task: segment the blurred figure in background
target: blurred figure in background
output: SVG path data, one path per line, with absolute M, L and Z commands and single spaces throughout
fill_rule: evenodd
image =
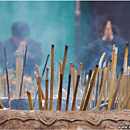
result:
M 107 61 L 108 62 L 112 55 L 113 44 L 114 44 L 118 47 L 118 51 L 117 66 L 117 70 L 116 68 L 117 75 L 119 75 L 121 67 L 123 66 L 124 56 L 125 50 L 125 46 L 127 41 L 121 38 L 120 39 L 119 32 L 119 31 L 117 27 L 113 25 L 112 25 L 110 21 L 108 21 L 103 32 L 102 38 L 99 39 L 93 43 L 89 44 L 87 47 L 86 53 L 87 59 L 86 57 L 87 67 L 86 65 L 87 69 L 87 70 L 91 68 L 94 69 L 94 68 L 97 63 L 98 66 L 99 62 L 99 61 L 104 51 L 105 53 L 106 51 L 106 54 L 104 58 L 103 63 L 106 59 Z
M 0 63 L 4 68 L 5 63 L 4 58 L 4 47 L 6 47 L 7 58 L 8 64 L 8 68 L 10 68 L 16 70 L 16 63 L 15 54 L 16 50 L 19 51 L 21 51 L 23 56 L 24 56 L 25 50 L 26 45 L 28 45 L 27 58 L 26 57 L 25 74 L 26 74 L 30 76 L 33 76 L 33 73 L 35 69 L 35 64 L 36 64 L 40 65 L 42 61 L 42 56 L 41 43 L 31 38 L 29 38 L 30 30 L 28 24 L 24 22 L 15 22 L 12 27 L 11 33 L 12 31 L 12 37 L 4 41 L 0 42 Z

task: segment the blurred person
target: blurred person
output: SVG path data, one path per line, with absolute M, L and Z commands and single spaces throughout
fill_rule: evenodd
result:
M 102 37 L 97 40 L 93 43 L 91 43 L 87 46 L 86 53 L 86 66 L 87 72 L 90 68 L 94 70 L 96 64 L 99 65 L 99 62 L 101 57 L 104 51 L 106 54 L 103 60 L 102 64 L 102 68 L 103 68 L 103 64 L 107 59 L 107 64 L 106 64 L 107 66 L 110 59 L 112 56 L 113 44 L 115 44 L 118 49 L 117 61 L 116 74 L 117 75 L 116 78 L 118 78 L 121 68 L 122 66 L 123 68 L 124 56 L 126 44 L 127 41 L 120 37 L 120 33 L 118 28 L 116 26 L 112 25 L 110 21 L 109 20 L 106 24 L 105 28 L 102 34 Z M 96 89 L 96 99 L 95 103 L 97 103 L 97 97 L 98 87 Z M 101 90 L 101 87 L 103 79 L 101 79 L 101 85 L 100 83 L 99 94 Z M 92 92 L 94 95 L 94 88 Z M 110 88 L 108 86 L 108 92 Z M 129 52 L 130 54 L 130 50 L 129 48 Z M 109 76 L 110 78 L 110 74 L 109 72 Z M 103 77 L 103 72 L 102 75 Z M 98 78 L 97 80 L 99 80 Z M 108 80 L 110 80 L 109 78 Z M 98 81 L 96 82 L 98 83 Z M 96 85 L 98 86 L 98 84 Z
M 86 53 L 87 58 L 86 59 L 87 70 L 91 68 L 94 69 L 94 68 L 97 63 L 98 66 L 99 62 L 99 61 L 104 51 L 105 53 L 106 51 L 106 54 L 102 63 L 103 66 L 104 61 L 107 60 L 107 64 L 112 55 L 113 44 L 115 44 L 117 48 L 118 47 L 117 64 L 116 73 L 117 71 L 117 76 L 119 75 L 121 67 L 123 67 L 124 57 L 126 42 L 128 42 L 119 36 L 120 35 L 119 30 L 116 26 L 112 25 L 110 21 L 108 21 L 103 32 L 103 33 L 102 37 L 97 40 L 93 43 L 91 43 L 87 46 Z M 130 49 L 129 50 L 130 52 Z
M 33 73 L 35 69 L 35 64 L 36 64 L 40 65 L 42 61 L 42 56 L 41 43 L 36 40 L 33 39 L 29 37 L 30 31 L 28 24 L 24 22 L 15 22 L 12 27 L 11 31 L 12 35 L 12 37 L 4 41 L 0 42 L 0 64 L 1 64 L 3 68 L 5 64 L 4 55 L 4 47 L 6 47 L 6 52 L 8 64 L 8 68 L 10 68 L 16 70 L 16 60 L 15 56 L 16 50 L 21 51 L 24 58 L 25 52 L 26 45 L 28 45 L 27 52 L 27 53 L 25 69 L 25 74 L 27 74 L 29 76 L 33 76 Z

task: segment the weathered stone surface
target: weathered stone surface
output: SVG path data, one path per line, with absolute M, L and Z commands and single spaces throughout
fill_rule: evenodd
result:
M 69 112 L 63 111 L 36 111 L 18 110 L 0 110 L 0 129 L 44 129 L 68 129 L 87 129 L 117 129 L 119 125 L 121 126 L 126 125 L 130 125 L 130 111 L 113 111 L 105 112 L 101 111 L 97 112 L 79 111 L 75 112 L 76 111 L 67 111 Z

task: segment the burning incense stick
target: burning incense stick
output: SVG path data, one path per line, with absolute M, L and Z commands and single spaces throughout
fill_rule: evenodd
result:
M 27 94 L 30 107 L 30 110 L 34 110 L 32 101 L 31 94 L 31 93 L 27 91 Z
M 8 72 L 7 62 L 6 53 L 6 48 L 4 46 L 4 50 L 5 62 L 6 74 L 7 85 L 8 91 L 9 106 L 10 108 L 11 106 L 11 102 L 9 89 L 9 85 Z
M 80 77 L 80 75 L 82 67 L 82 63 L 80 63 L 79 71 L 78 74 L 76 83 L 75 92 L 74 93 L 72 106 L 71 110 L 74 110 L 75 103 L 76 99 L 77 89 L 78 91 L 78 85 Z
M 51 77 L 50 90 L 50 110 L 52 110 L 53 102 L 53 90 L 54 76 L 54 45 L 52 45 L 51 48 Z
M 0 108 L 4 109 L 4 107 L 2 103 L 1 102 L 0 100 Z
M 109 98 L 108 109 L 110 109 L 110 105 L 112 100 L 112 96 L 114 84 L 115 76 L 116 71 L 117 57 L 117 53 L 118 49 L 119 48 L 115 47 L 115 51 L 112 51 L 116 53 L 113 55 L 113 61 L 114 59 L 111 73 L 111 80 L 110 85 Z
M 101 102 L 101 100 L 105 86 L 108 76 L 111 64 L 111 59 L 108 64 L 107 68 L 103 82 L 101 89 L 101 90 L 98 100 L 95 111 L 97 111 L 99 108 L 99 106 Z
M 90 95 L 92 91 L 92 87 L 93 87 L 96 76 L 98 69 L 98 65 L 96 65 L 94 71 L 93 76 L 92 74 L 92 78 L 88 92 L 87 97 L 84 103 L 83 111 L 85 111 L 88 104 L 88 103 L 90 96 Z
M 23 71 L 21 79 L 20 91 L 19 96 L 18 109 L 19 111 L 20 103 L 20 102 L 22 90 L 23 79 L 25 67 L 26 60 L 27 48 L 27 44 L 26 46 L 24 59 L 23 70 Z
M 113 107 L 114 103 L 117 93 L 119 86 L 122 76 L 123 72 L 123 68 L 122 68 L 120 73 L 118 79 L 115 90 L 114 91 L 112 95 L 112 100 L 110 106 L 108 106 L 108 110 L 111 110 Z
M 69 77 L 68 80 L 68 88 L 67 93 L 66 106 L 65 110 L 67 111 L 68 109 L 69 100 L 70 90 L 71 78 L 71 72 L 72 66 L 72 62 L 70 62 Z
M 48 110 L 48 77 L 49 67 L 47 67 L 46 72 L 46 83 L 45 81 L 46 92 L 45 105 L 45 110 Z
M 89 73 L 86 84 L 84 92 L 80 106 L 79 112 L 80 111 L 82 111 L 82 109 L 84 102 L 87 92 L 87 91 L 90 81 L 92 73 L 92 70 L 90 68 Z

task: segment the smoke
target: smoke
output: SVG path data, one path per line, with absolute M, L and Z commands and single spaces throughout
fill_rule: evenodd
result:
M 30 38 L 32 38 L 40 42 L 41 42 L 42 51 L 43 55 L 42 63 L 41 64 L 37 63 L 40 67 L 40 71 L 42 75 L 42 73 L 46 59 L 47 55 L 50 54 L 50 57 L 48 63 L 49 68 L 51 68 L 51 45 L 54 44 L 55 46 L 55 53 L 54 51 L 55 59 L 54 57 L 55 63 L 54 68 L 54 72 L 56 72 L 56 63 L 58 68 L 59 68 L 59 61 L 63 61 L 64 50 L 65 48 L 65 44 L 68 44 L 68 51 L 66 64 L 64 80 L 65 82 L 63 87 L 66 87 L 68 79 L 69 67 L 70 62 L 74 62 L 74 20 L 75 16 L 74 11 L 74 2 L 13 2 L 9 2 L 3 1 L 5 2 L 0 2 L 0 33 L 1 33 L 0 37 L 0 41 L 6 40 L 7 39 L 11 37 L 11 28 L 14 22 L 21 21 L 27 22 L 29 24 L 30 30 Z M 45 86 L 45 75 L 42 82 L 42 86 Z M 9 54 L 7 54 L 7 59 L 9 59 Z M 33 67 L 34 66 L 36 64 L 32 63 Z M 36 53 L 40 50 L 37 50 L 38 51 L 33 53 L 35 54 Z M 27 72 L 26 68 L 25 66 L 25 72 Z M 32 47 L 28 46 L 28 49 Z M 5 66 L 1 66 L 2 69 Z M 50 71 L 49 69 L 49 73 L 50 75 Z M 50 76 L 49 74 L 49 78 L 50 80 Z M 33 75 L 30 76 L 34 77 Z

